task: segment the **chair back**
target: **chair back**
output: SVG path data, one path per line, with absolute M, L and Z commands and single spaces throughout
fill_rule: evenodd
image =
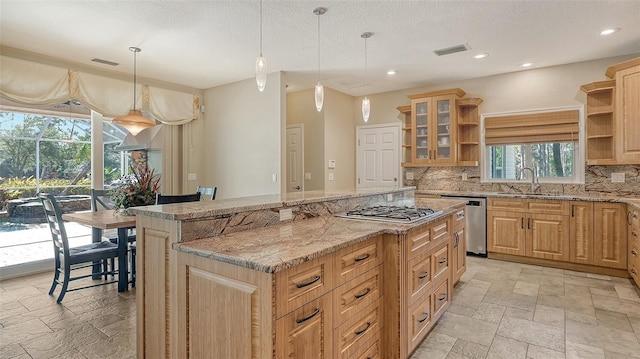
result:
M 175 195 L 163 195 L 159 193 L 156 196 L 156 205 L 165 204 L 180 203 L 191 202 L 195 202 L 200 201 L 201 195 L 199 192 L 193 194 Z
M 112 199 L 110 195 L 110 190 L 98 189 L 91 189 L 91 206 L 93 211 L 104 210 L 111 210 L 115 208 L 115 204 Z
M 216 195 L 217 191 L 217 187 L 206 187 L 198 186 L 197 188 L 197 192 L 201 193 L 204 199 L 205 197 L 203 196 L 210 196 L 211 201 L 212 200 L 215 200 Z
M 54 248 L 54 253 L 56 262 L 60 262 L 60 256 L 66 259 L 69 258 L 69 247 L 67 233 L 62 218 L 62 214 L 54 195 L 50 194 L 40 194 L 39 197 L 43 205 L 45 215 L 51 232 Z

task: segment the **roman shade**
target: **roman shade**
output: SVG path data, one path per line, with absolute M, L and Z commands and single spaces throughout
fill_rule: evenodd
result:
M 485 117 L 484 121 L 485 139 L 485 145 L 527 144 L 536 143 L 571 142 L 579 140 L 579 119 L 580 115 L 578 110 L 563 110 L 561 111 L 545 112 L 489 117 Z
M 116 117 L 127 113 L 132 107 L 132 90 L 131 82 L 86 72 L 58 67 L 6 56 L 0 56 L 0 96 L 17 103 L 31 105 L 55 105 L 71 100 L 77 100 L 87 107 L 108 117 Z M 199 98 L 191 94 L 145 85 L 139 85 L 136 89 L 137 98 L 135 108 L 141 109 L 162 123 L 169 125 L 181 125 L 199 118 L 200 110 Z

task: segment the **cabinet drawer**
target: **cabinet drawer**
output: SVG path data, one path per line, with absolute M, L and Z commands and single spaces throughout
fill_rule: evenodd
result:
M 634 263 L 630 265 L 629 272 L 631 275 L 636 284 L 636 285 L 640 286 L 640 261 L 634 261 Z
M 637 242 L 639 241 L 633 241 L 629 243 L 628 260 L 628 269 L 631 273 L 631 269 L 635 266 L 636 270 L 640 265 L 640 243 Z
M 382 357 L 381 344 L 381 331 L 378 331 L 373 338 L 368 341 L 361 346 L 352 357 L 359 359 L 379 359 Z
M 432 296 L 430 295 L 425 297 L 415 305 L 409 308 L 407 326 L 408 324 L 408 342 L 409 352 L 411 352 L 422 340 L 427 334 L 432 325 L 432 307 L 431 302 Z
M 466 216 L 465 209 L 463 208 L 458 210 L 457 210 L 453 216 L 454 220 L 454 226 L 457 230 L 466 226 L 466 219 L 465 214 Z
M 334 267 L 333 255 L 326 255 L 276 273 L 275 278 L 276 292 L 275 296 L 276 308 L 276 317 L 279 318 L 295 309 L 328 292 L 334 288 Z
M 449 295 L 449 280 L 448 278 L 441 283 L 434 292 L 433 297 L 433 301 L 434 305 L 433 314 L 434 318 L 439 318 L 440 315 L 445 311 L 450 300 Z
M 631 224 L 632 228 L 635 228 L 636 230 L 640 229 L 640 210 L 637 210 L 633 208 L 629 208 L 628 210 L 627 216 L 627 220 L 628 224 Z M 628 205 L 628 207 L 632 206 Z
M 568 215 L 570 214 L 570 201 L 548 200 L 527 200 L 529 212 L 532 213 L 555 214 Z
M 382 235 L 368 240 L 352 245 L 337 252 L 335 259 L 338 272 L 336 286 L 344 283 L 364 273 L 377 266 L 382 262 L 381 241 Z
M 514 198 L 488 198 L 488 209 L 505 210 L 523 210 L 527 209 L 527 203 L 525 200 Z
M 381 296 L 382 286 L 382 275 L 381 270 L 382 266 L 379 266 L 335 289 L 333 293 L 334 303 L 334 327 L 338 326 L 348 319 L 352 317 L 361 310 L 375 301 Z
M 433 255 L 433 278 L 435 282 L 440 278 L 448 275 L 449 263 L 449 243 L 447 242 L 440 246 L 436 249 Z
M 381 299 L 374 302 L 351 318 L 346 321 L 334 330 L 334 358 L 351 358 L 353 352 L 357 351 L 361 345 L 377 334 L 382 326 Z
M 409 259 L 413 258 L 427 248 L 431 242 L 431 225 L 423 225 L 411 231 L 408 235 L 408 239 Z
M 431 237 L 434 244 L 449 237 L 452 232 L 451 223 L 449 220 L 449 216 L 441 222 L 438 222 L 431 227 Z
M 424 253 L 412 259 L 408 262 L 409 284 L 408 288 L 409 302 L 411 303 L 415 302 L 418 298 L 423 297 L 432 281 L 433 276 L 431 262 L 431 251 L 425 251 Z

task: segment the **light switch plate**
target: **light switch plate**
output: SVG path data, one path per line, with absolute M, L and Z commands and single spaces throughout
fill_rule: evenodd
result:
M 282 221 L 291 220 L 293 216 L 292 215 L 292 209 L 290 208 L 286 208 L 288 209 L 281 209 L 279 212 L 280 217 L 280 221 Z
M 197 174 L 195 173 L 188 173 L 188 180 L 191 181 L 196 181 L 197 179 Z
M 624 183 L 625 181 L 625 173 L 623 172 L 619 173 L 612 173 L 611 176 L 611 182 L 614 183 Z
M 304 178 L 305 176 L 305 180 L 311 180 L 311 173 L 305 173 Z
M 334 179 L 334 173 L 330 172 L 328 175 L 328 179 L 329 181 L 333 181 Z
M 413 172 L 406 172 L 405 176 L 407 180 L 412 180 L 414 179 L 414 175 Z
M 334 160 L 329 160 L 328 163 L 328 168 L 332 168 L 331 169 L 335 168 L 336 165 L 336 161 Z
M 462 173 L 462 180 L 464 181 L 468 180 L 468 174 L 466 173 Z

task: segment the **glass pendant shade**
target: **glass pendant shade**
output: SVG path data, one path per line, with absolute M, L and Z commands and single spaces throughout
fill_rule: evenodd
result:
M 135 105 L 136 93 L 135 94 L 137 79 L 137 67 L 136 54 L 142 50 L 136 47 L 131 47 L 128 49 L 134 53 L 133 100 L 133 107 L 127 115 L 118 117 L 113 119 L 113 123 L 122 126 L 134 136 L 140 133 L 144 129 L 152 127 L 156 125 L 155 121 L 145 118 L 140 110 L 135 109 Z
M 256 59 L 255 73 L 256 75 L 256 81 L 259 92 L 263 92 L 265 88 L 267 79 L 267 69 L 266 58 L 261 55 Z
M 315 100 L 316 108 L 318 112 L 322 111 L 324 99 L 324 94 L 323 85 L 321 85 L 319 81 L 315 87 Z
M 362 113 L 364 122 L 367 122 L 369 118 L 370 114 L 370 100 L 365 96 L 362 101 Z
M 121 116 L 113 119 L 113 123 L 115 123 L 125 128 L 134 136 L 138 135 L 144 129 L 152 127 L 157 124 L 153 121 L 144 117 L 141 111 L 132 108 L 126 116 Z

